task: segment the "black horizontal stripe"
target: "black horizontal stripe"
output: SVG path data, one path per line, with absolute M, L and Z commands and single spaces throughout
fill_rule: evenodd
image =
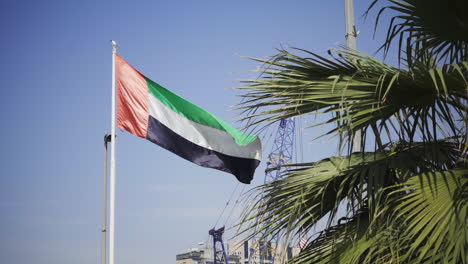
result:
M 233 174 L 240 182 L 249 184 L 253 178 L 255 170 L 260 162 L 259 160 L 229 156 L 225 154 L 199 146 L 188 140 L 182 137 L 151 116 L 150 115 L 148 123 L 148 129 L 146 138 L 151 141 L 187 160 L 204 167 L 216 169 Z

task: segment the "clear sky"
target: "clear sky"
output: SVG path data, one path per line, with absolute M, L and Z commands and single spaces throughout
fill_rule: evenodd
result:
M 111 38 L 119 42 L 119 54 L 148 77 L 203 108 L 238 126 L 239 112 L 230 109 L 241 100 L 231 88 L 240 86 L 238 80 L 257 76 L 250 71 L 260 65 L 240 56 L 265 57 L 275 55 L 275 48 L 295 46 L 326 55 L 327 50 L 345 42 L 343 1 L 314 1 L 310 0 L 270 1 L 251 0 L 223 1 L 179 1 L 117 1 L 87 0 L 73 1 L 1 0 L 0 5 L 0 24 L 2 60 L 0 64 L 1 114 L 0 255 L 0 263 L 23 264 L 69 264 L 98 263 L 100 259 L 100 230 L 102 215 L 103 135 L 110 130 L 111 78 Z M 174 263 L 176 254 L 205 240 L 238 181 L 229 174 L 199 167 L 129 133 L 119 131 L 117 151 L 116 264 Z M 377 50 L 377 42 L 372 39 L 373 17 L 365 21 L 361 18 L 369 1 L 355 1 L 356 21 L 361 32 L 357 45 L 359 50 L 370 54 Z M 305 160 L 315 160 L 334 154 L 334 142 L 317 141 L 304 146 Z M 264 161 L 257 171 L 254 181 L 246 190 L 263 182 Z M 304 142 L 311 138 L 313 133 L 304 132 Z M 264 149 L 264 157 L 271 150 L 267 144 Z M 314 121 L 304 119 L 304 127 Z

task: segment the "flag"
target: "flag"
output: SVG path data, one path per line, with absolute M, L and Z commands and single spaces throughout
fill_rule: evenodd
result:
M 261 159 L 261 144 L 258 137 L 243 133 L 229 124 L 203 109 L 191 103 L 168 90 L 143 75 L 135 69 L 116 53 L 117 93 L 117 126 L 135 135 L 148 140 L 174 153 L 183 158 L 201 166 L 221 170 L 233 174 L 241 183 L 250 183 L 253 178 L 253 174 Z
M 298 244 L 298 245 L 301 251 L 305 249 L 308 245 L 309 243 L 308 238 L 307 240 L 305 236 L 304 236 L 302 237 L 301 238 Z

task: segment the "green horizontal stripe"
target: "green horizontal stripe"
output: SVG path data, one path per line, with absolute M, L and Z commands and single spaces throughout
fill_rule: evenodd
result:
M 151 94 L 165 105 L 178 114 L 183 116 L 188 119 L 200 124 L 224 131 L 231 135 L 237 144 L 243 146 L 247 145 L 253 142 L 258 137 L 250 135 L 244 133 L 207 111 L 195 105 L 173 93 L 155 82 L 145 77 Z

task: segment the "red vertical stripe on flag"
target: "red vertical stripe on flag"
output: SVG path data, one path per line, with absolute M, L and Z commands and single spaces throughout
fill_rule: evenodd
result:
M 143 75 L 136 70 L 122 58 L 116 54 L 117 92 L 118 90 L 117 105 L 118 110 L 117 115 L 117 126 L 122 129 L 142 138 L 146 138 L 147 134 L 148 122 L 149 115 L 148 108 L 148 97 L 149 93 L 147 83 Z

